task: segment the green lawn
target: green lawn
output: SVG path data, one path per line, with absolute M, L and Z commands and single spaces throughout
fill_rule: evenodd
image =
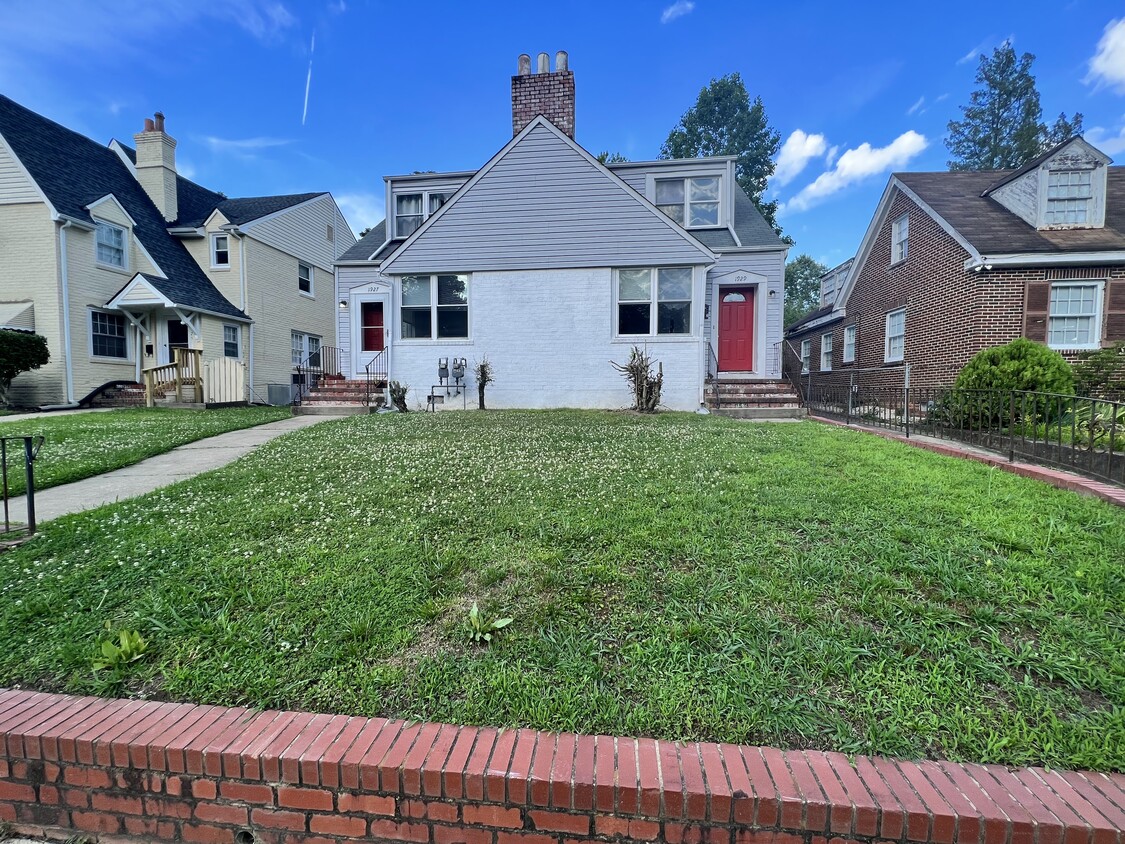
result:
M 351 417 L 280 438 L 229 467 L 153 495 L 49 523 L 41 537 L 0 559 L 0 685 L 19 682 L 40 688 L 499 725 L 822 748 L 846 751 L 1125 770 L 1125 511 L 1001 472 L 818 423 L 752 425 L 714 417 L 585 412 L 476 412 Z M 118 675 L 90 670 L 106 625 L 140 631 L 151 642 L 148 654 Z M 465 620 L 474 600 L 488 616 L 515 618 L 489 647 L 470 643 Z
M 38 417 L 0 422 L 0 436 L 44 435 L 46 440 L 35 462 L 36 489 L 41 489 L 85 478 L 129 465 L 199 439 L 286 418 L 292 413 L 288 407 L 245 407 L 210 410 L 155 409 L 132 409 Z M 9 482 L 12 493 L 23 493 L 25 482 L 22 443 L 10 443 L 17 453 L 9 455 Z

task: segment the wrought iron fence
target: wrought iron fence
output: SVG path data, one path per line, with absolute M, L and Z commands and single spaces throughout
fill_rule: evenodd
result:
M 1090 397 L 1030 391 L 1000 391 L 910 387 L 909 370 L 902 370 L 900 384 L 865 384 L 859 372 L 832 378 L 802 378 L 808 412 L 854 424 L 901 432 L 906 436 L 924 436 L 959 442 L 1005 455 L 1011 461 L 1021 460 L 1061 468 L 1125 487 L 1125 402 Z
M 37 529 L 35 506 L 35 487 L 34 462 L 45 440 L 44 436 L 14 436 L 0 438 L 0 493 L 2 493 L 3 515 L 3 528 L 0 535 L 13 534 L 33 535 Z M 17 523 L 13 520 L 10 508 L 10 502 L 13 497 L 18 497 L 19 493 L 13 493 L 9 469 L 9 456 L 22 453 L 23 460 L 25 511 L 26 523 Z
M 384 405 L 388 403 L 386 393 L 388 386 L 387 350 L 384 348 L 370 361 L 365 365 L 365 404 L 370 406 L 378 394 L 383 393 Z

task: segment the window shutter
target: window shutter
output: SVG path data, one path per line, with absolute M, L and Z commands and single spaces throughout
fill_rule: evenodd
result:
M 1024 336 L 1028 339 L 1046 344 L 1050 301 L 1051 282 L 1028 282 L 1026 292 L 1024 314 Z
M 1105 339 L 1111 342 L 1125 340 L 1125 279 L 1109 280 L 1106 303 L 1106 332 Z

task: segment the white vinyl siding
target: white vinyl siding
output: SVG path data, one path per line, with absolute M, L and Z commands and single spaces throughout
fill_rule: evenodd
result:
M 127 269 L 125 228 L 100 221 L 96 221 L 96 262 L 106 266 Z
M 821 353 L 820 367 L 822 371 L 832 371 L 833 334 L 829 333 L 821 336 Z
M 901 362 L 904 358 L 905 324 L 905 309 L 898 309 L 887 313 L 885 327 L 885 349 L 884 362 Z
M 855 361 L 856 353 L 857 328 L 855 324 L 844 327 L 844 332 L 842 358 L 842 363 L 851 363 Z
M 811 339 L 806 339 L 801 342 L 801 370 L 803 374 L 809 373 L 811 365 L 811 349 L 812 343 Z
M 895 264 L 907 259 L 909 252 L 909 215 L 903 215 L 892 224 L 891 264 Z
M 1099 347 L 1101 318 L 1100 309 L 1102 287 L 1100 283 L 1062 283 L 1052 285 L 1050 295 L 1048 334 L 1048 346 L 1058 349 L 1095 349 Z

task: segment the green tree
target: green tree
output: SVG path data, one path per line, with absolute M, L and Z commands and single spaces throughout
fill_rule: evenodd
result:
M 820 303 L 820 277 L 827 271 L 827 267 L 806 254 L 801 254 L 786 265 L 784 286 L 785 294 L 784 314 L 783 321 L 787 327 L 818 307 Z
M 985 170 L 1018 168 L 1050 147 L 1082 131 L 1082 115 L 1078 112 L 1070 120 L 1062 113 L 1050 129 L 1043 123 L 1040 96 L 1032 73 L 1033 55 L 1027 52 L 1018 57 L 1010 43 L 1005 42 L 994 50 L 992 56 L 981 55 L 976 77 L 979 87 L 970 94 L 970 105 L 961 106 L 962 119 L 949 122 L 945 143 L 953 157 L 948 163 L 951 170 Z
M 27 331 L 8 329 L 0 329 L 0 405 L 6 405 L 7 396 L 12 380 L 21 373 L 41 367 L 49 362 L 50 357 L 47 342 L 43 336 Z
M 763 201 L 768 180 L 775 168 L 774 159 L 780 148 L 780 134 L 769 125 L 761 98 L 750 99 L 740 74 L 736 72 L 711 81 L 709 85 L 701 90 L 696 102 L 681 118 L 662 146 L 660 156 L 666 159 L 726 155 L 738 156 L 735 170 L 737 183 L 747 193 L 766 219 L 780 236 L 781 230 L 776 221 L 777 201 Z
M 623 163 L 629 161 L 626 157 L 615 151 L 616 152 L 603 151 L 596 156 L 597 160 L 603 164 Z
M 364 237 L 372 231 L 374 227 L 366 227 L 360 231 L 358 235 L 358 239 L 362 239 Z

